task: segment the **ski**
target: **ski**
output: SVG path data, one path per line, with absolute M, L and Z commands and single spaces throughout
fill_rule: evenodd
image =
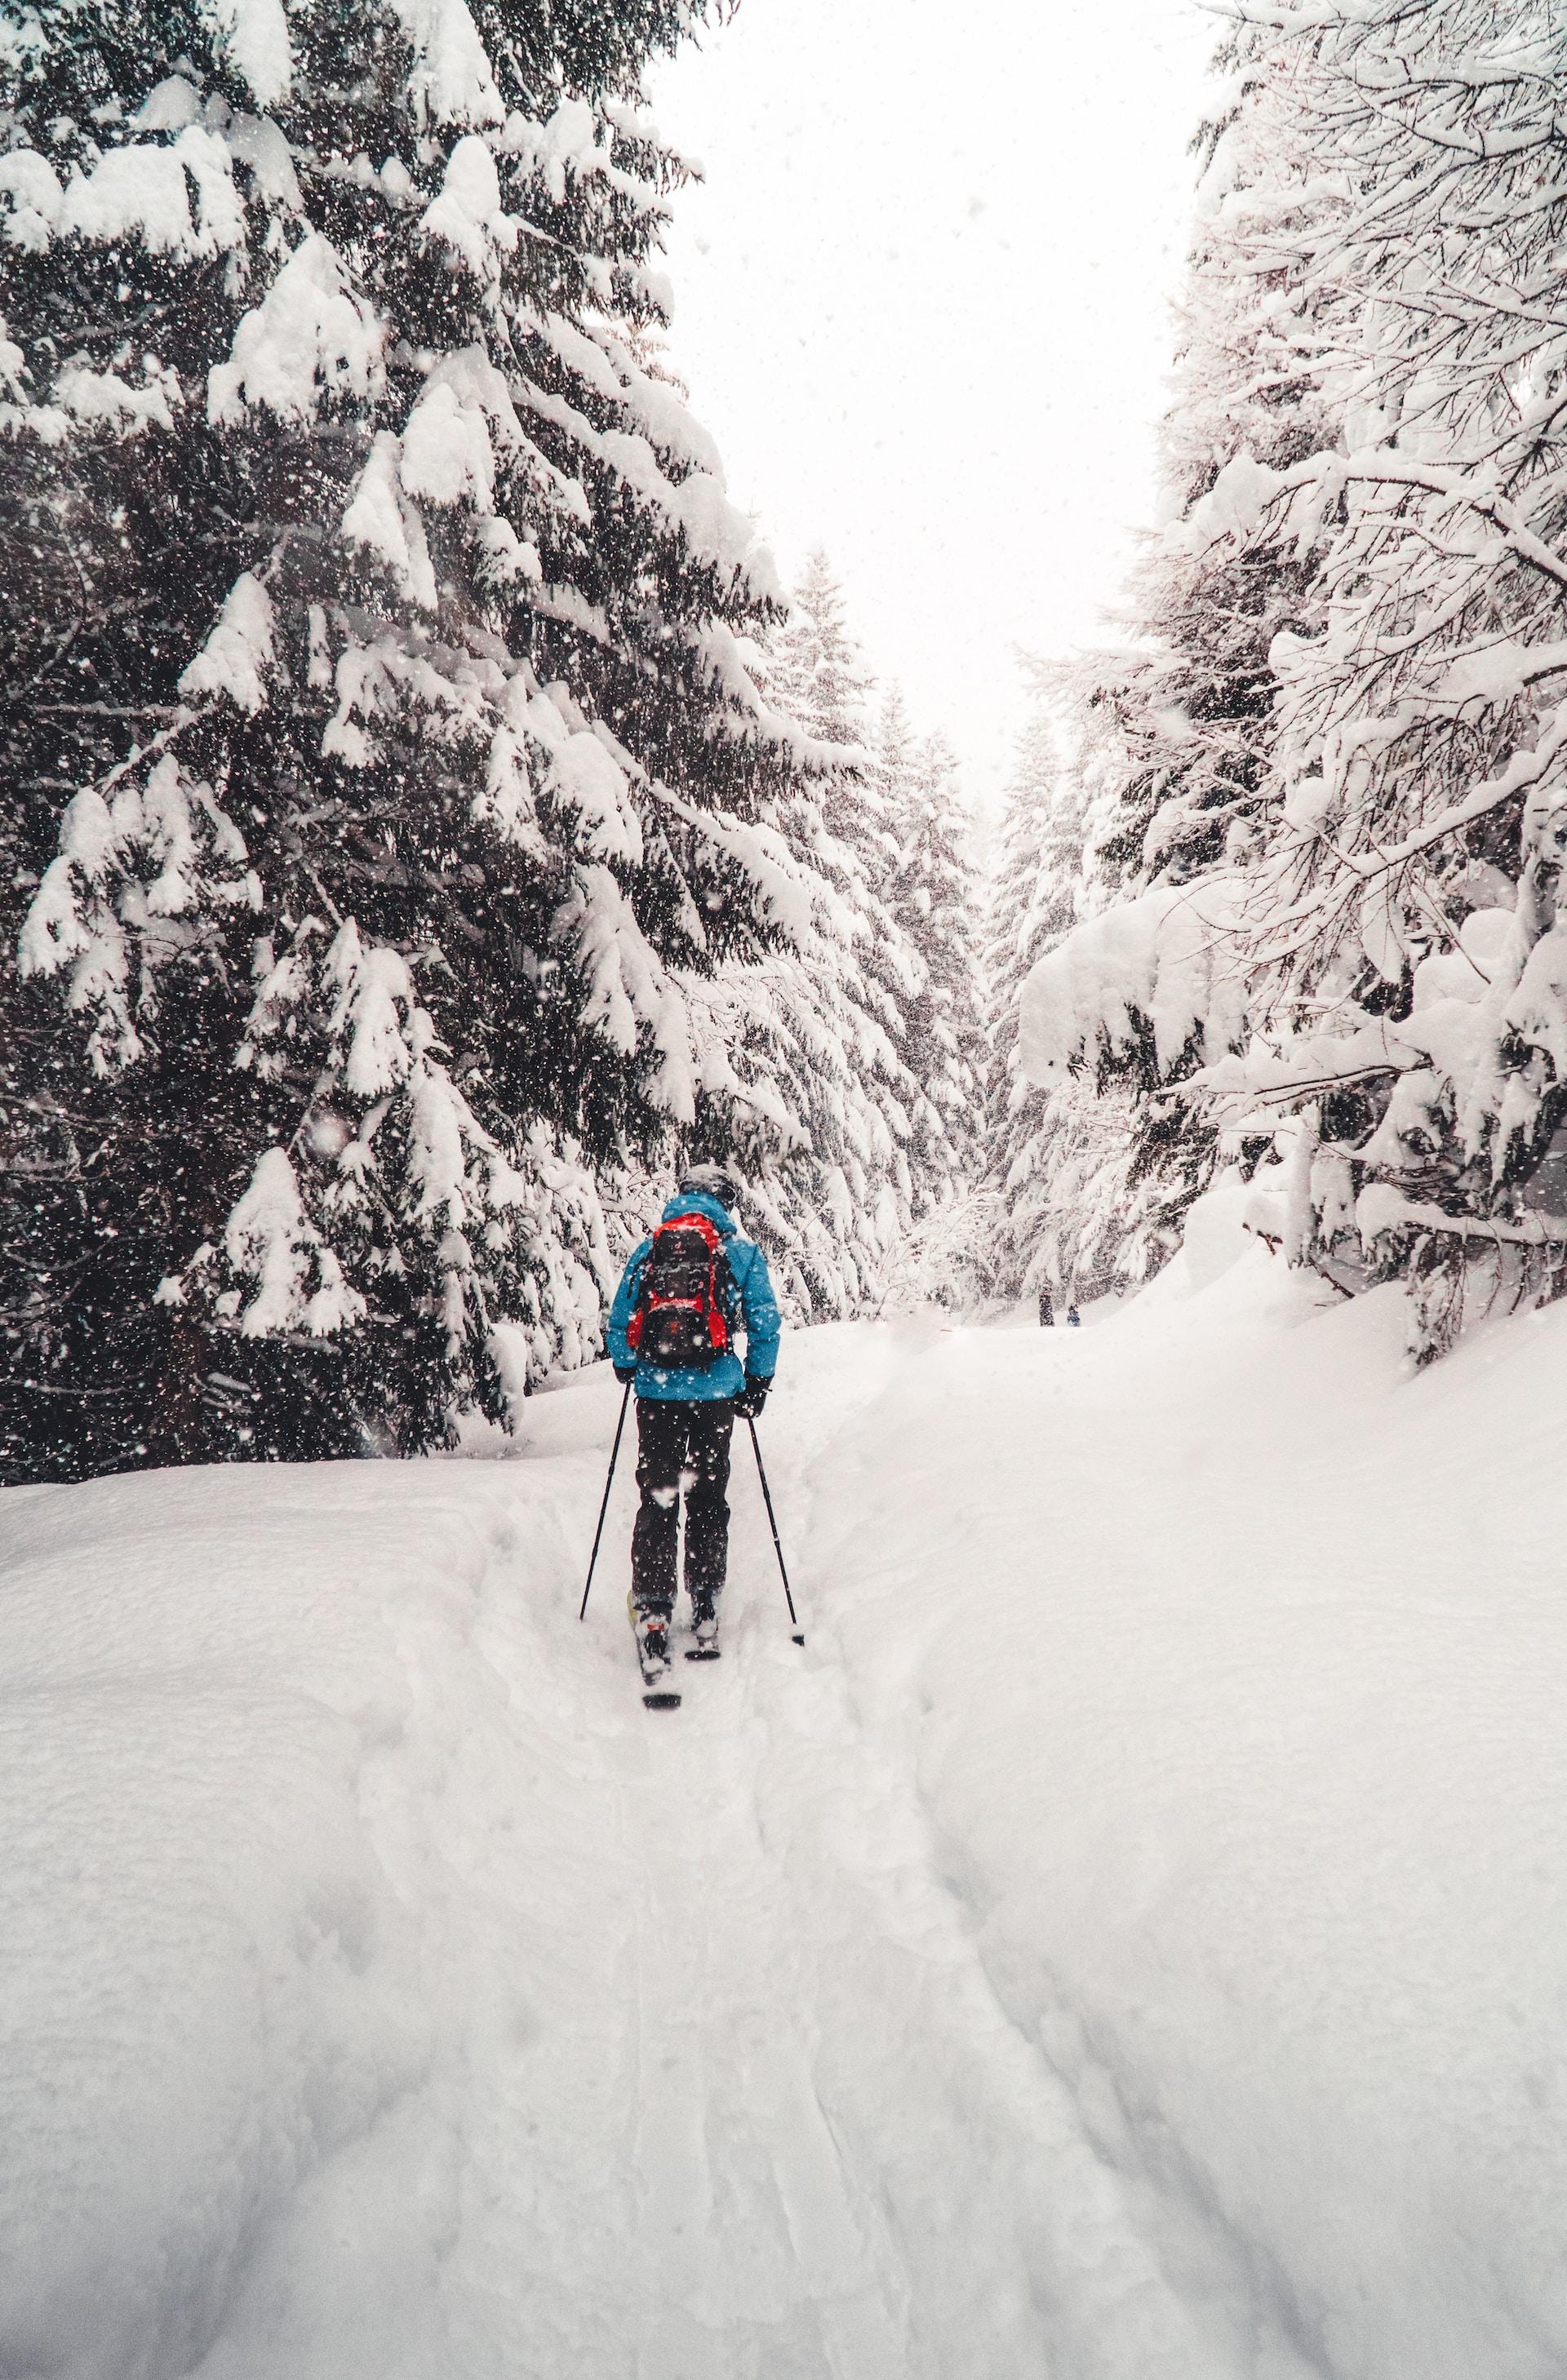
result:
M 716 1645 L 707 1644 L 696 1644 L 686 1648 L 685 1657 L 687 1661 L 713 1661 L 722 1658 L 722 1648 Z

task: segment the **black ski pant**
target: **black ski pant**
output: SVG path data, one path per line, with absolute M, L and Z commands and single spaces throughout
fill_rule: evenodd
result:
M 729 1516 L 726 1496 L 734 1413 L 728 1400 L 685 1401 L 639 1398 L 637 1404 L 638 1440 L 637 1474 L 641 1500 L 632 1540 L 632 1592 L 639 1609 L 667 1615 L 673 1609 L 676 1589 L 676 1553 L 680 1499 L 684 1490 L 686 1516 L 685 1583 L 690 1595 L 717 1594 L 724 1585 Z

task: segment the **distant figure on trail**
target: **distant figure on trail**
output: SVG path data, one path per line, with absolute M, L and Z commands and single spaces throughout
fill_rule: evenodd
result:
M 755 1244 L 740 1236 L 731 1210 L 740 1196 L 736 1177 L 722 1165 L 698 1163 L 685 1170 L 658 1225 L 631 1255 L 612 1305 L 607 1336 L 616 1380 L 636 1387 L 640 1505 L 633 1536 L 630 1606 L 645 1682 L 652 1684 L 670 1668 L 669 1634 L 677 1588 L 676 1557 L 681 1492 L 686 1505 L 685 1577 L 698 1652 L 716 1654 L 720 1599 L 725 1578 L 729 1512 L 726 1499 L 733 1421 L 756 1419 L 765 1403 L 778 1356 L 780 1318 L 764 1256 Z M 744 1366 L 734 1345 L 739 1330 L 747 1338 Z

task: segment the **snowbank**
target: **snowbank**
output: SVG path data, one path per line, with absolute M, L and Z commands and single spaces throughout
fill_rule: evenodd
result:
M 461 1950 L 440 1940 L 441 1864 L 417 1787 L 435 1788 L 451 1757 L 435 1704 L 444 1677 L 482 1687 L 465 1645 L 485 1550 L 482 1510 L 455 1499 L 438 1472 L 365 1469 L 116 1478 L 73 1489 L 13 1491 L 5 1498 L 5 1685 L 0 1712 L 7 1853 L 0 1891 L 0 2370 L 159 2380 L 196 2368 L 250 2287 L 265 2292 L 278 2265 L 330 2332 L 337 2302 L 357 2297 L 370 2327 L 351 2370 L 369 2370 L 407 2319 L 421 2337 L 431 2254 L 407 2266 L 407 2220 L 397 2201 L 443 2188 L 438 2094 L 441 1985 Z M 379 2187 L 355 2209 L 356 2178 L 376 2136 Z M 335 2228 L 345 2273 L 309 2275 Z
M 1172 1279 L 1094 1333 L 958 1333 L 895 1384 L 852 1454 L 856 1510 L 830 1541 L 830 1567 L 857 1581 L 842 1629 L 866 1724 L 917 1778 L 936 1868 L 966 1905 L 983 1969 L 1015 2032 L 1070 2088 L 1102 2168 L 1140 2208 L 1161 2269 L 1208 2331 L 1202 2372 L 1387 2380 L 1544 2379 L 1567 2366 L 1567 2289 L 1559 2245 L 1567 2177 L 1561 2014 L 1567 1985 L 1567 1757 L 1558 1717 L 1567 1673 L 1557 1440 L 1567 1386 L 1567 1311 L 1496 1328 L 1437 1371 L 1407 1378 L 1398 1292 L 1325 1307 L 1256 1245 L 1196 1297 Z M 1075 2374 L 1172 2369 L 1073 2338 L 1060 2368 Z M 848 1463 L 820 1482 L 824 1500 L 848 1502 Z

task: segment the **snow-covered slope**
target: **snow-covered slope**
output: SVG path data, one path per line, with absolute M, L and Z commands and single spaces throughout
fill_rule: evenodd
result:
M 671 1718 L 641 1710 L 621 1599 L 629 1481 L 617 1489 L 615 1556 L 579 1629 L 576 1599 L 616 1400 L 602 1374 L 538 1399 L 520 1459 L 147 1475 L 1 1499 L 0 2374 L 73 2380 L 1545 2380 L 1566 2366 L 1567 1762 L 1560 1465 L 1567 1309 L 1496 1327 L 1436 1372 L 1406 1378 L 1393 1293 L 1330 1309 L 1221 1232 L 1134 1306 L 1084 1331 L 848 1325 L 793 1338 L 764 1426 L 809 1643 L 791 1645 L 754 1484 L 740 1464 L 727 1653 Z

